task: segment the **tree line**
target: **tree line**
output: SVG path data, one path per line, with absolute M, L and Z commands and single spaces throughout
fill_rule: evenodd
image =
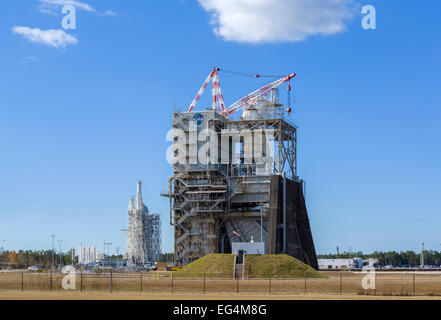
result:
M 7 265 L 11 266 L 15 268 L 23 268 L 28 267 L 34 265 L 39 265 L 44 268 L 50 268 L 52 265 L 52 257 L 54 257 L 54 265 L 56 266 L 61 262 L 62 266 L 63 265 L 71 264 L 71 255 L 68 253 L 58 253 L 51 250 L 39 250 L 35 251 L 31 250 L 21 250 L 17 251 L 3 251 L 0 255 L 0 263 L 3 265 Z
M 52 264 L 52 257 L 54 253 L 54 265 L 58 266 L 61 258 L 61 265 L 66 265 L 76 263 L 76 261 L 72 262 L 71 253 L 61 253 L 50 250 L 21 250 L 17 251 L 5 251 L 0 253 L 0 265 L 9 265 L 18 268 L 25 268 L 34 265 L 39 265 L 44 268 L 50 268 Z M 415 266 L 420 265 L 420 258 L 421 254 L 413 251 L 390 251 L 386 252 L 380 251 L 375 251 L 372 253 L 367 254 L 361 252 L 345 252 L 338 254 L 321 254 L 317 255 L 317 259 L 345 259 L 358 257 L 364 259 L 373 258 L 377 258 L 380 266 L 390 265 L 397 266 L 402 266 L 406 265 Z M 424 250 L 424 265 L 441 265 L 441 252 L 433 250 Z M 167 262 L 174 262 L 173 253 L 164 253 L 161 257 L 160 261 Z M 110 260 L 123 259 L 122 255 L 112 255 L 105 258 Z
M 57 267 L 60 263 L 63 266 L 77 263 L 77 257 L 75 257 L 73 262 L 70 252 L 61 253 L 51 250 L 21 250 L 17 251 L 6 251 L 0 252 L 0 268 L 3 266 L 9 266 L 15 268 L 26 268 L 30 266 L 38 265 L 44 268 L 51 268 L 52 264 L 52 259 L 54 259 L 54 266 Z M 173 253 L 165 253 L 161 255 L 160 261 L 167 262 L 173 262 Z M 110 256 L 106 256 L 106 259 L 111 260 L 123 260 L 123 255 L 112 255 Z
M 375 251 L 369 254 L 364 254 L 362 251 L 353 253 L 345 252 L 338 254 L 323 254 L 317 255 L 317 259 L 345 259 L 358 257 L 363 259 L 374 258 L 378 258 L 378 264 L 381 266 L 391 265 L 396 266 L 403 266 L 405 265 L 416 266 L 420 265 L 420 261 L 421 253 L 416 253 L 413 251 L 399 251 L 401 252 L 393 251 L 384 252 L 380 251 Z M 441 252 L 433 250 L 424 250 L 424 265 L 441 265 Z

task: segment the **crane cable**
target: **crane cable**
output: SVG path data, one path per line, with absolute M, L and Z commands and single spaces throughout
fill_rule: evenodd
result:
M 280 78 L 285 76 L 283 75 L 267 75 L 255 74 L 247 73 L 236 71 L 227 70 L 218 68 L 218 71 L 222 72 L 227 73 L 244 76 L 246 77 L 257 78 L 265 77 L 268 78 Z

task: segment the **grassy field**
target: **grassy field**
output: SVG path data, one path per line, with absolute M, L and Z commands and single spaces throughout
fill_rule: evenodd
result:
M 123 292 L 114 294 L 98 292 L 81 293 L 75 292 L 0 292 L 0 300 L 242 300 L 332 300 L 394 300 L 398 299 L 403 300 L 441 300 L 441 297 L 435 296 L 385 296 L 341 295 L 310 294 L 304 295 L 279 295 L 275 294 L 271 295 L 265 294 L 241 294 L 237 295 L 225 294 L 156 294 Z
M 0 273 L 0 299 L 19 299 L 23 298 L 36 299 L 181 299 L 185 297 L 192 299 L 230 299 L 234 298 L 243 299 L 283 299 L 353 299 L 404 298 L 408 299 L 428 297 L 435 298 L 441 297 L 441 273 L 399 273 L 395 272 L 377 273 L 376 278 L 376 290 L 362 290 L 361 281 L 365 274 L 350 272 L 320 272 L 327 278 L 267 279 L 249 279 L 241 280 L 210 278 L 204 279 L 193 279 L 186 277 L 172 277 L 169 272 L 158 273 L 159 279 L 151 273 L 123 274 L 85 274 L 76 276 L 76 290 L 64 290 L 61 286 L 61 279 L 66 275 L 56 274 L 52 275 L 41 273 L 29 273 L 11 272 L 9 273 Z

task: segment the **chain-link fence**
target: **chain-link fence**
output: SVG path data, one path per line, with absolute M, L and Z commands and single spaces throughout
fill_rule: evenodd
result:
M 179 278 L 171 273 L 116 273 L 112 272 L 104 273 L 75 272 L 71 274 L 17 271 L 19 272 L 0 272 L 0 291 L 62 291 L 67 289 L 82 292 L 107 292 L 111 293 L 126 292 L 134 292 L 166 294 L 223 294 L 227 293 L 236 294 L 263 294 L 286 295 L 368 295 L 393 296 L 441 296 L 441 273 L 433 272 L 378 272 L 371 274 L 370 287 L 365 289 L 362 282 L 367 273 L 355 272 L 332 272 L 324 274 L 325 278 L 308 278 L 307 274 L 304 278 L 288 279 L 245 279 L 215 278 L 204 276 Z

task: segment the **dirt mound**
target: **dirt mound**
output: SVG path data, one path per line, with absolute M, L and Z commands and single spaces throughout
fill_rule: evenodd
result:
M 235 256 L 231 254 L 209 254 L 189 264 L 178 271 L 174 272 L 174 277 L 195 277 L 199 278 L 204 276 L 204 273 L 207 278 L 233 278 L 234 268 L 234 260 Z
M 326 276 L 320 273 L 308 265 L 286 254 L 266 254 L 264 255 L 245 255 L 243 271 L 244 273 L 244 278 L 305 278 L 303 277 L 312 278 L 326 278 Z

